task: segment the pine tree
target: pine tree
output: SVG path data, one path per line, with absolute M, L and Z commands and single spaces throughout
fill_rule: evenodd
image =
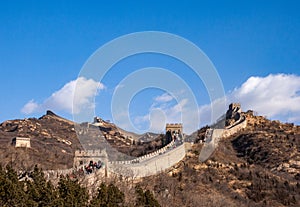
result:
M 135 190 L 136 190 L 137 199 L 136 200 L 136 206 L 147 207 L 160 207 L 160 205 L 156 199 L 155 199 L 153 194 L 148 190 L 147 190 L 144 192 L 142 188 L 138 185 L 137 185 Z
M 19 182 L 17 174 L 10 166 L 5 167 L 7 168 L 4 171 L 0 165 L 0 206 L 17 206 L 15 207 L 22 206 L 26 206 L 27 198 L 26 194 L 24 191 L 24 187 L 25 187 L 23 182 Z
M 56 201 L 57 197 L 57 192 L 56 192 L 54 187 L 50 181 L 46 181 L 44 174 L 41 169 L 40 169 L 36 166 L 35 165 L 33 172 L 31 172 L 30 176 L 33 180 L 27 180 L 26 183 L 26 188 L 27 188 L 26 192 L 28 196 L 28 198 L 31 204 L 32 205 L 40 207 L 49 206 L 53 206 Z
M 112 184 L 109 184 L 108 187 L 105 183 L 101 183 L 101 184 L 98 189 L 98 193 L 96 197 L 93 198 L 90 205 L 92 207 L 96 206 L 105 207 L 115 207 L 124 206 L 125 197 L 123 192 L 118 189 L 119 188 Z
M 69 176 L 64 177 L 62 176 L 58 184 L 58 195 L 59 199 L 55 202 L 55 205 L 67 207 L 76 207 L 87 206 L 88 202 L 88 193 L 86 189 L 86 188 L 80 186 L 78 180 L 73 180 L 68 177 Z

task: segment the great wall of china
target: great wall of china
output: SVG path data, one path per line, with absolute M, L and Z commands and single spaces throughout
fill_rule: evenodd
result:
M 105 165 L 105 173 L 108 177 L 112 174 L 118 174 L 126 177 L 137 178 L 153 175 L 157 174 L 170 168 L 180 161 L 185 157 L 188 144 L 182 141 L 172 141 L 164 147 L 154 152 L 131 160 L 119 161 L 108 161 L 106 152 L 97 150 L 91 151 L 75 151 L 74 166 L 81 167 L 90 159 L 99 159 L 103 161 Z M 206 142 L 205 142 L 199 157 L 200 161 L 206 161 L 216 148 L 220 139 L 228 137 L 238 132 L 247 126 L 247 119 L 241 114 L 240 105 L 234 105 L 230 104 L 229 110 L 232 110 L 230 116 L 236 116 L 234 123 L 224 127 L 223 129 L 208 129 L 206 133 Z M 70 174 L 74 171 L 75 167 L 74 168 L 63 170 L 55 170 L 45 171 L 45 175 L 49 178 L 54 176 Z M 168 125 L 169 127 L 175 125 Z M 104 170 L 102 170 L 102 171 L 104 175 Z M 237 110 L 236 106 L 239 107 Z
M 136 163 L 133 163 L 129 161 L 125 161 L 125 163 L 121 163 L 115 162 L 109 164 L 109 168 L 111 173 L 121 174 L 122 175 L 128 177 L 137 178 L 144 177 L 157 174 L 164 171 L 169 168 L 173 166 L 185 157 L 186 149 L 185 151 L 185 146 L 186 145 L 182 144 L 161 154 L 160 155 L 157 151 L 151 155 L 146 155 L 144 159 Z

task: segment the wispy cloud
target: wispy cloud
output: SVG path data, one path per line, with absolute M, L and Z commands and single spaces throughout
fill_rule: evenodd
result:
M 30 114 L 41 110 L 39 109 L 40 107 L 38 103 L 36 103 L 33 99 L 31 100 L 25 104 L 21 110 L 22 113 L 26 114 Z
M 170 95 L 167 93 L 165 93 L 161 95 L 154 98 L 155 101 L 158 102 L 169 102 L 173 100 L 174 98 Z
M 300 123 L 300 76 L 289 74 L 271 74 L 265 77 L 249 77 L 241 86 L 237 87 L 232 91 L 227 93 L 225 99 L 218 99 L 209 104 L 199 105 L 198 112 L 191 110 L 188 104 L 188 100 L 185 99 L 180 102 L 175 104 L 160 102 L 158 100 L 169 100 L 160 97 L 168 97 L 164 93 L 163 95 L 155 98 L 156 102 L 155 101 L 150 110 L 157 109 L 161 110 L 166 116 L 164 119 L 162 116 L 151 116 L 151 123 L 157 123 L 151 129 L 155 131 L 161 129 L 161 125 L 163 125 L 162 120 L 166 122 L 178 122 L 182 121 L 182 113 L 186 113 L 186 116 L 194 117 L 192 113 L 198 113 L 199 115 L 201 125 L 210 124 L 216 121 L 219 117 L 225 113 L 223 106 L 226 99 L 226 105 L 232 102 L 240 102 L 244 111 L 251 109 L 255 111 L 259 114 L 267 117 L 271 119 L 278 119 L 284 122 L 293 122 Z M 197 129 L 194 127 L 190 127 L 192 123 L 196 121 L 192 118 L 184 123 L 186 127 L 184 132 L 191 133 Z M 149 121 L 150 113 L 137 120 L 140 121 Z M 212 118 L 212 110 L 219 110 L 214 112 L 218 115 Z
M 151 122 L 150 131 L 159 132 L 161 132 L 164 128 L 166 123 L 177 123 L 182 122 L 182 114 L 185 110 L 186 104 L 187 106 L 188 101 L 187 99 L 183 99 L 177 103 L 173 104 L 162 104 L 160 105 L 156 103 L 154 107 L 150 109 L 150 114 L 149 114 Z
M 189 105 L 189 101 L 187 98 L 183 98 L 178 101 L 172 96 L 167 93 L 162 94 L 162 95 L 155 97 L 153 103 L 149 109 L 149 113 L 142 116 L 138 116 L 134 118 L 134 124 L 139 125 L 146 124 L 150 122 L 150 126 L 149 131 L 155 132 L 159 133 L 164 131 L 165 125 L 167 123 L 178 123 L 182 122 L 183 116 L 182 118 L 183 113 L 186 114 L 190 114 L 192 118 L 193 116 L 191 115 L 199 112 L 191 111 Z M 186 128 L 185 131 L 190 133 L 195 128 L 189 128 L 189 125 L 193 127 L 193 123 L 185 123 Z M 196 123 L 198 121 L 191 118 L 189 121 Z
M 87 79 L 83 77 L 80 77 L 75 80 L 73 80 L 65 84 L 62 88 L 55 92 L 48 98 L 44 102 L 40 103 L 35 102 L 34 100 L 30 100 L 29 102 L 25 104 L 21 110 L 22 113 L 26 114 L 30 114 L 44 111 L 48 109 L 56 111 L 63 111 L 71 114 L 72 112 L 76 114 L 80 112 L 84 108 L 94 108 L 95 106 L 93 102 L 93 98 L 99 91 L 104 89 L 106 87 L 102 83 L 95 81 L 91 79 Z

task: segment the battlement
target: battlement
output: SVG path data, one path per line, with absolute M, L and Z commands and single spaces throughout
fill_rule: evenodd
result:
M 75 168 L 79 166 L 88 164 L 91 161 L 95 162 L 102 161 L 106 160 L 107 159 L 107 155 L 106 150 L 76 150 L 74 160 L 73 167 L 75 167 Z
M 103 151 L 99 150 L 89 150 L 83 151 L 85 150 L 76 150 L 75 153 L 75 157 L 100 157 L 105 156 L 105 153 Z
M 182 123 L 167 123 L 166 126 L 166 132 L 168 131 L 180 133 L 183 131 L 183 127 Z
M 182 123 L 168 123 L 167 122 L 166 127 L 182 127 Z

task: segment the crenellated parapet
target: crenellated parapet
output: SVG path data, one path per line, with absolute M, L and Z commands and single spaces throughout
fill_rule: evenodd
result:
M 75 157 L 94 157 L 103 156 L 104 154 L 104 152 L 100 150 L 76 150 L 75 153 Z
M 167 123 L 166 126 L 166 132 L 171 131 L 171 132 L 182 133 L 183 131 L 183 127 L 182 123 Z
M 138 178 L 157 174 L 171 167 L 177 163 L 185 157 L 185 144 L 177 145 L 173 142 L 168 144 L 168 145 L 161 149 L 133 160 L 109 162 L 109 171 L 114 174 L 120 174 L 126 177 Z
M 230 127 L 227 127 L 224 131 L 222 136 L 225 138 L 230 136 L 238 132 L 247 127 L 247 120 L 243 115 L 242 117 L 239 121 L 239 122 L 234 125 Z
M 151 159 L 160 155 L 162 155 L 167 151 L 173 148 L 175 144 L 174 140 L 167 145 L 162 148 L 159 149 L 155 151 L 150 153 L 136 158 L 132 160 L 120 161 L 112 161 L 108 163 L 112 164 L 136 164 L 146 160 Z
M 79 166 L 87 164 L 91 161 L 96 162 L 100 161 L 102 162 L 106 160 L 107 160 L 107 154 L 105 150 L 76 150 L 74 156 L 74 160 L 73 167 L 75 167 L 75 168 Z

